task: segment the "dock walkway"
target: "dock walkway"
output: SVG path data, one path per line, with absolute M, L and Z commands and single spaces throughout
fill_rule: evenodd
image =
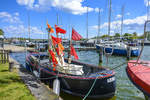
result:
M 25 49 L 25 47 L 12 45 L 8 44 L 3 46 L 5 47 L 3 48 L 0 47 L 0 49 L 9 50 L 7 51 L 14 52 L 23 52 L 27 50 L 26 49 L 28 50 L 34 50 L 34 48 L 26 47 L 28 48 Z
M 52 89 L 48 88 L 45 84 L 44 86 L 44 83 L 41 83 L 37 78 L 32 75 L 33 74 L 29 72 L 22 66 L 24 65 L 20 65 L 17 61 L 10 57 L 10 61 L 13 61 L 14 63 L 14 67 L 18 68 L 19 70 L 19 75 L 23 81 L 29 89 L 32 94 L 33 95 L 35 96 L 37 100 L 62 100 L 61 98 L 54 93 Z

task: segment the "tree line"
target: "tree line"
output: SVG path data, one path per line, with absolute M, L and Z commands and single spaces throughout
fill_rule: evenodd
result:
M 4 32 L 1 28 L 0 31 L 0 35 L 4 35 Z
M 122 37 L 128 39 L 144 39 L 144 35 L 140 35 L 138 36 L 136 32 L 131 33 L 133 34 L 129 33 L 125 33 L 122 35 L 119 34 L 121 33 L 116 33 L 112 36 L 108 35 L 104 35 L 97 37 L 93 37 L 98 39 L 101 38 L 114 38 L 112 37 L 117 38 L 118 38 Z M 150 34 L 148 34 L 148 37 L 150 37 Z

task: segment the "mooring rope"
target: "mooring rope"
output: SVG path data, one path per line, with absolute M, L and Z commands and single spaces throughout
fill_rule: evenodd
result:
M 150 20 L 147 20 L 144 25 L 144 40 L 142 42 L 142 47 L 140 53 L 140 55 L 138 57 L 135 65 L 133 65 L 134 67 L 137 63 L 138 65 L 138 62 L 140 58 L 144 48 L 144 44 L 147 34 L 146 30 L 145 32 L 146 28 L 146 25 L 149 21 L 150 23 Z M 90 89 L 83 99 L 84 100 L 88 97 L 92 90 L 97 80 L 97 76 L 93 83 Z M 127 63 L 128 62 L 125 62 L 109 70 L 113 70 L 117 68 L 122 66 L 123 65 Z M 106 54 L 105 51 L 105 47 L 104 50 L 104 54 Z M 112 55 L 111 53 L 113 52 L 109 53 Z M 107 61 L 107 63 L 108 63 L 108 62 Z
M 92 85 L 88 92 L 84 97 L 82 100 L 84 100 L 88 97 L 92 90 L 94 86 L 95 85 L 98 78 L 98 76 L 97 76 Z M 111 70 L 113 70 L 118 68 L 127 63 L 127 61 L 115 67 L 110 69 Z M 105 71 L 104 70 L 104 72 L 105 72 Z

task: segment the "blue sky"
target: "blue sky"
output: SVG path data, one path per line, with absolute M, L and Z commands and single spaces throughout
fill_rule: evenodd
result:
M 57 22 L 57 13 L 59 16 L 59 25 L 63 28 L 67 30 L 67 34 L 65 36 L 67 39 L 69 36 L 69 30 L 71 30 L 72 29 L 68 27 L 74 27 L 76 31 L 80 33 L 83 37 L 86 37 L 86 20 L 87 5 L 89 8 L 88 26 L 89 34 L 89 38 L 97 35 L 98 13 L 98 8 L 102 9 L 101 10 L 101 31 L 100 35 L 107 34 L 108 20 L 108 0 L 1 0 L 0 7 L 0 28 L 4 30 L 6 38 L 7 37 L 29 37 L 28 32 L 28 13 L 30 16 L 31 38 L 47 38 L 46 23 L 47 19 L 49 23 L 52 27 L 53 26 L 58 23 Z M 147 10 L 147 0 L 112 0 L 112 7 L 111 28 L 111 35 L 112 35 L 117 32 L 120 32 L 121 9 L 123 5 L 125 6 L 124 15 L 124 22 L 123 33 L 128 32 L 130 33 L 137 32 L 139 35 L 143 33 L 143 25 L 145 21 L 147 18 L 146 14 Z

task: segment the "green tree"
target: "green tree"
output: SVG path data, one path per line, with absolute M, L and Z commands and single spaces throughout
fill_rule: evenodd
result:
M 150 32 L 148 30 L 147 35 L 147 40 L 149 40 L 150 42 Z
M 144 35 L 140 35 L 139 37 L 138 35 L 138 39 L 144 39 Z
M 125 33 L 123 36 L 127 39 L 133 39 L 132 36 L 133 35 L 129 33 Z
M 137 39 L 138 37 L 136 32 L 133 32 L 133 39 Z
M 101 38 L 111 37 L 109 35 L 102 35 Z
M 120 37 L 120 34 L 119 33 L 115 33 L 114 37 Z
M 4 35 L 4 32 L 1 28 L 0 31 L 0 35 Z

